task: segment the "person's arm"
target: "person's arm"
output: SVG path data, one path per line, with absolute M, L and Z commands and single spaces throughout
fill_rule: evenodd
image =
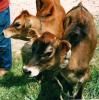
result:
M 0 12 L 1 12 L 8 8 L 9 6 L 9 0 L 0 0 Z

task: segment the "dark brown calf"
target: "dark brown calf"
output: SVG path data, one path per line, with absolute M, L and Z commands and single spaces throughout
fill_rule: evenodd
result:
M 78 89 L 77 87 L 78 92 L 75 96 L 76 99 L 81 99 L 82 95 L 83 87 L 87 80 L 88 81 L 90 77 L 90 70 L 89 63 L 91 59 L 92 58 L 96 47 L 97 39 L 97 34 L 95 26 L 93 17 L 89 11 L 80 3 L 79 5 L 71 9 L 66 15 L 64 23 L 65 32 L 63 38 L 64 39 L 68 40 L 71 43 L 72 47 L 72 53 L 68 67 L 65 68 L 61 74 L 65 79 L 68 83 L 69 84 L 71 85 L 70 90 L 69 92 L 71 96 L 74 96 L 73 90 L 76 85 L 78 84 Z
M 65 40 L 59 40 L 55 35 L 48 32 L 44 32 L 46 33 L 43 33 L 43 35 L 35 40 L 32 46 L 32 53 L 33 51 L 32 57 L 28 64 L 23 67 L 24 71 L 24 72 L 29 73 L 31 77 L 37 76 L 40 72 L 47 70 L 60 69 L 62 69 L 68 65 L 68 63 L 71 53 L 71 47 L 70 43 Z

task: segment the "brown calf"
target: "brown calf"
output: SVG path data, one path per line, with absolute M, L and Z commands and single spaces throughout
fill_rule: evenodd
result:
M 39 36 L 43 33 L 47 31 L 52 33 L 56 33 L 55 34 L 58 38 L 62 38 L 63 32 L 64 32 L 63 25 L 63 21 L 65 17 L 65 12 L 63 8 L 61 6 L 58 0 L 52 0 L 51 2 L 48 0 L 43 0 L 41 1 L 45 3 L 42 4 L 47 5 L 45 1 L 49 1 L 52 4 L 53 1 L 53 7 L 52 11 L 50 15 L 46 17 L 45 15 L 45 17 L 35 16 L 31 15 L 28 11 L 24 10 L 26 11 L 22 11 L 22 13 L 17 17 L 15 19 L 11 26 L 5 30 L 4 29 L 4 33 L 5 37 L 11 37 L 23 39 L 30 38 L 32 34 L 32 38 L 36 36 L 40 37 Z M 41 10 L 39 10 L 39 7 L 38 2 L 40 1 L 37 1 L 37 14 L 40 11 L 41 13 Z M 55 4 L 59 3 L 58 4 L 58 5 Z M 49 9 L 51 8 L 46 8 Z M 30 33 L 35 33 L 33 34 Z
M 95 47 L 96 49 L 97 38 L 97 34 L 95 26 L 93 17 L 87 9 L 80 3 L 79 5 L 73 8 L 67 13 L 65 18 L 64 25 L 65 31 L 63 39 L 65 39 L 69 41 L 71 43 L 72 47 L 72 52 L 69 64 L 68 63 L 68 67 L 65 68 L 61 74 L 65 79 L 68 83 L 69 84 L 71 85 L 70 90 L 69 92 L 72 97 L 74 94 L 73 92 L 74 86 L 78 84 L 78 92 L 75 96 L 75 98 L 80 99 L 81 99 L 82 95 L 83 86 L 85 83 L 85 82 L 89 80 L 90 76 L 90 71 L 89 63 L 94 53 Z

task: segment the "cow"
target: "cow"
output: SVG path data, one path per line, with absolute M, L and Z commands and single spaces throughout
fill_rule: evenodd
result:
M 57 36 L 49 32 L 44 32 L 41 36 L 34 41 L 32 45 L 32 57 L 30 61 L 29 60 L 28 64 L 23 67 L 23 69 L 25 73 L 29 73 L 29 76 L 32 77 L 39 75 L 39 73 L 45 71 L 45 70 L 60 69 L 58 68 L 62 69 L 68 65 L 69 59 L 71 55 L 71 44 L 65 40 L 61 40 L 56 37 Z
M 71 45 L 68 41 L 64 40 L 58 39 L 54 33 L 46 32 L 45 31 L 42 35 L 33 42 L 32 46 L 31 45 L 27 44 L 28 48 L 29 47 L 30 45 L 30 50 L 31 51 L 27 52 L 28 56 L 31 52 L 30 58 L 28 57 L 29 58 L 28 61 L 24 59 L 25 63 L 26 62 L 24 66 L 23 67 L 23 72 L 30 77 L 34 77 L 41 82 L 41 87 L 42 85 L 42 81 L 43 83 L 45 79 L 46 81 L 46 77 L 53 85 L 54 83 L 54 82 L 59 86 L 61 90 L 60 91 L 60 99 L 62 100 L 61 97 L 62 99 L 62 94 L 61 94 L 63 91 L 62 86 L 60 82 L 57 77 L 57 76 L 61 74 L 60 73 L 62 70 L 63 69 L 68 65 L 71 54 Z M 26 49 L 28 50 L 29 50 L 29 49 Z M 26 51 L 24 52 L 26 53 Z M 32 48 L 32 51 L 31 49 Z
M 63 21 L 65 17 L 65 12 L 59 1 L 60 0 L 42 0 L 40 1 L 44 1 L 43 4 L 43 5 L 47 5 L 45 1 L 51 1 L 50 3 L 54 5 L 52 6 L 53 8 L 50 13 L 50 15 L 44 15 L 40 17 L 40 13 L 42 10 L 42 14 L 43 13 L 42 9 L 44 8 L 39 9 L 39 7 L 38 3 L 40 0 L 38 2 L 38 0 L 37 1 L 37 15 L 35 16 L 31 14 L 27 11 L 26 10 L 22 11 L 20 15 L 16 17 L 12 24 L 8 28 L 4 30 L 4 33 L 5 37 L 9 38 L 9 37 L 22 39 L 26 40 L 30 40 L 31 38 L 34 39 L 32 38 L 38 37 L 42 35 L 42 33 L 46 32 L 46 31 L 51 33 L 55 33 L 55 34 L 58 38 L 62 38 L 63 32 L 64 32 L 63 25 Z M 50 8 L 48 6 L 47 10 L 48 8 L 48 12 Z M 40 7 L 42 3 L 40 2 L 41 3 L 40 5 Z
M 94 19 L 91 13 L 83 6 L 81 2 L 76 6 L 74 7 L 68 12 L 67 13 L 65 17 L 64 24 L 64 30 L 63 40 L 66 40 L 71 43 L 72 47 L 71 49 L 72 53 L 70 58 L 68 66 L 65 68 L 61 74 L 68 83 L 70 87 L 68 90 L 70 96 L 76 99 L 80 99 L 82 98 L 82 94 L 85 83 L 90 79 L 90 70 L 89 63 L 92 58 L 96 47 L 97 41 L 97 34 L 95 26 Z M 75 94 L 73 93 L 75 85 L 76 87 L 77 85 L 77 93 Z

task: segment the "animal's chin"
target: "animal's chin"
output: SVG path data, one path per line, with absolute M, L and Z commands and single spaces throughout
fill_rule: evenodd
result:
M 29 77 L 32 78 L 38 76 L 40 72 L 39 71 L 35 71 L 34 73 L 33 71 Z

